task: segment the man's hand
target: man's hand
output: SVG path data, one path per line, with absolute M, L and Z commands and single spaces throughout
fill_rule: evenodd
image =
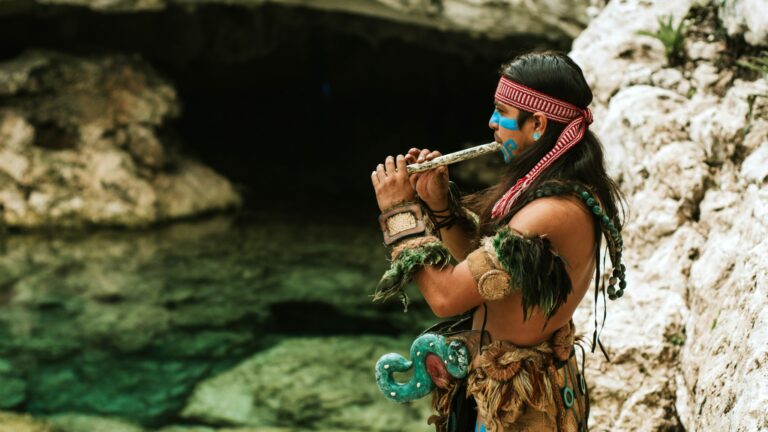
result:
M 430 170 L 419 173 L 412 174 L 409 179 L 412 186 L 418 195 L 432 211 L 439 211 L 447 209 L 449 205 L 448 189 L 449 181 L 448 170 L 447 166 L 441 166 Z M 442 155 L 439 151 L 431 151 L 427 149 L 423 149 L 411 148 L 405 158 L 405 163 L 409 164 L 426 162 Z
M 414 189 L 409 180 L 404 155 L 398 155 L 396 159 L 391 156 L 387 157 L 384 164 L 379 164 L 371 177 L 377 200 L 379 207 L 382 212 L 402 202 L 415 200 L 415 194 Z

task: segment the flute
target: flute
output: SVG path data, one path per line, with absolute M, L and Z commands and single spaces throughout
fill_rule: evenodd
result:
M 492 142 L 451 153 L 441 156 L 429 161 L 421 163 L 407 165 L 407 171 L 409 175 L 415 173 L 421 172 L 438 167 L 439 166 L 447 165 L 466 160 L 475 158 L 485 154 L 501 150 L 502 144 L 496 142 Z

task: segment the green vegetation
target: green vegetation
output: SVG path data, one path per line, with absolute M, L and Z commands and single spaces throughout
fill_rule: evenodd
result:
M 654 37 L 662 42 L 665 48 L 665 54 L 671 66 L 681 65 L 685 59 L 684 47 L 686 27 L 684 18 L 677 25 L 673 24 L 673 15 L 666 17 L 658 17 L 659 28 L 656 32 L 652 32 L 644 30 L 638 31 L 637 34 Z
M 765 79 L 768 79 L 768 51 L 763 51 L 760 56 L 753 57 L 749 57 L 745 60 L 741 60 L 737 61 L 737 64 L 742 67 L 761 73 Z
M 678 332 L 667 336 L 667 341 L 673 345 L 677 346 L 681 346 L 684 345 L 685 341 L 685 336 L 682 332 Z

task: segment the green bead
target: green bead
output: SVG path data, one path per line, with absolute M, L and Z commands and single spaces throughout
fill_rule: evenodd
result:
M 590 206 L 590 207 L 595 205 L 596 203 L 596 201 L 592 198 L 588 198 L 586 201 L 587 205 Z
M 627 284 L 625 280 L 621 280 L 619 283 L 619 286 L 621 289 L 622 290 L 626 288 Z
M 614 269 L 612 273 L 613 276 L 615 277 L 619 277 L 621 275 L 621 271 L 617 269 Z
M 608 224 L 610 222 L 610 218 L 606 215 L 603 215 L 602 217 L 602 221 L 604 224 Z
M 611 301 L 612 299 L 612 301 L 617 299 L 616 295 L 610 295 L 608 296 Z
M 620 264 L 619 268 L 623 274 L 626 270 L 626 268 L 624 264 Z
M 583 200 L 586 200 L 591 197 L 590 196 L 588 192 L 584 191 L 583 190 L 580 194 L 580 195 Z
M 623 290 L 619 290 L 616 292 L 616 296 L 619 298 L 623 296 L 624 292 Z
M 614 277 L 616 276 L 612 277 L 609 280 L 610 285 L 616 285 L 619 280 L 618 277 Z
M 607 289 L 607 293 L 610 295 L 615 295 L 616 291 L 615 286 L 613 285 L 609 285 Z
M 602 212 L 602 210 L 600 206 L 596 206 L 592 207 L 592 212 L 597 215 L 600 215 Z

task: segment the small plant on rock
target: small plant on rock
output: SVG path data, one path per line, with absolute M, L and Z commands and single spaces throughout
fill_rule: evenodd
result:
M 765 79 L 768 79 L 768 51 L 763 51 L 760 56 L 754 57 L 750 57 L 745 60 L 741 60 L 737 61 L 738 65 L 748 69 L 756 71 L 762 74 Z
M 658 17 L 659 28 L 656 32 L 652 32 L 644 30 L 638 31 L 637 34 L 649 36 L 653 37 L 661 41 L 665 48 L 665 53 L 669 63 L 673 66 L 681 65 L 685 59 L 684 47 L 686 27 L 684 18 L 677 25 L 673 24 L 673 15 L 666 17 Z

